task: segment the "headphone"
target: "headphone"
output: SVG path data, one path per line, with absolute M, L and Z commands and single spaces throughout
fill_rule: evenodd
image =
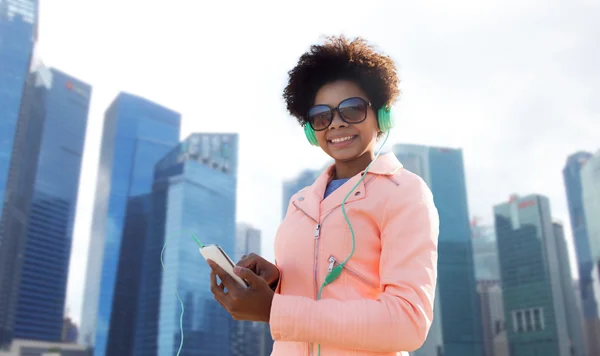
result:
M 389 132 L 389 130 L 395 126 L 394 120 L 391 115 L 391 109 L 385 106 L 379 109 L 377 117 L 379 129 L 383 132 Z M 307 139 L 311 145 L 315 146 L 319 146 L 318 143 L 315 132 L 311 126 L 308 122 L 304 124 L 304 132 Z
M 349 218 L 345 209 L 346 202 L 348 198 L 365 178 L 370 167 L 375 161 L 377 159 L 389 136 L 390 130 L 395 126 L 395 122 L 391 114 L 391 109 L 384 106 L 378 110 L 378 123 L 380 131 L 386 133 L 386 137 L 376 154 L 374 159 L 369 163 L 361 177 L 345 197 L 342 202 L 342 212 L 346 222 L 350 229 L 352 240 L 352 247 L 350 255 L 342 262 L 333 268 L 326 276 L 318 292 L 317 300 L 320 300 L 324 287 L 332 283 L 341 275 L 343 269 L 354 254 L 356 242 L 355 233 Z M 304 126 L 304 131 L 307 139 L 311 145 L 318 146 L 315 132 L 307 122 Z M 318 343 L 318 356 L 321 356 L 321 345 Z

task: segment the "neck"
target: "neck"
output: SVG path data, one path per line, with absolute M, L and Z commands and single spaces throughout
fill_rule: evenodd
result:
M 335 179 L 341 179 L 350 178 L 356 175 L 365 169 L 374 158 L 375 157 L 374 152 L 368 151 L 362 155 L 352 160 L 348 161 L 335 161 Z

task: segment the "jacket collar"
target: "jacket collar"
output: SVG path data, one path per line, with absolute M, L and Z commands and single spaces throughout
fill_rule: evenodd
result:
M 345 184 L 332 193 L 325 199 L 323 199 L 327 185 L 333 178 L 333 174 L 336 166 L 332 164 L 319 176 L 311 186 L 307 187 L 299 192 L 293 202 L 294 205 L 310 218 L 319 223 L 327 214 L 341 205 L 343 200 L 351 189 L 355 186 L 360 179 L 364 171 L 363 171 L 349 179 Z M 346 204 L 366 198 L 365 183 L 371 180 L 375 175 L 390 176 L 394 175 L 398 170 L 402 168 L 402 165 L 393 153 L 391 152 L 385 154 L 381 154 L 370 167 L 366 177 L 361 181 L 348 198 Z

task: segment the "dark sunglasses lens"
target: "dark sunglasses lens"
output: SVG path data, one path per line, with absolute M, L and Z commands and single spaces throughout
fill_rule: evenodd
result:
M 308 115 L 308 120 L 314 130 L 319 131 L 317 130 L 322 130 L 328 127 L 331 122 L 332 114 L 331 109 L 324 105 L 318 105 L 310 109 Z
M 345 120 L 350 123 L 357 123 L 362 121 L 366 118 L 367 112 L 367 102 L 359 98 L 351 98 L 344 101 L 339 105 L 339 109 Z

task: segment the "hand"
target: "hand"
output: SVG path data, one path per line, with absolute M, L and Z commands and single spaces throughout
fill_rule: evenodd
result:
M 216 299 L 231 315 L 236 320 L 259 321 L 268 323 L 270 318 L 270 313 L 274 292 L 267 283 L 265 279 L 261 278 L 249 269 L 237 265 L 234 269 L 234 273 L 248 282 L 249 286 L 245 288 L 241 286 L 226 272 L 213 261 L 208 260 L 208 263 L 212 270 L 210 275 L 211 283 L 211 291 Z M 216 275 L 218 275 L 222 283 L 217 284 Z
M 257 275 L 262 278 L 268 283 L 272 290 L 275 290 L 280 277 L 279 271 L 277 267 L 260 256 L 253 253 L 243 256 L 237 264 L 237 266 L 243 267 L 249 269 Z

